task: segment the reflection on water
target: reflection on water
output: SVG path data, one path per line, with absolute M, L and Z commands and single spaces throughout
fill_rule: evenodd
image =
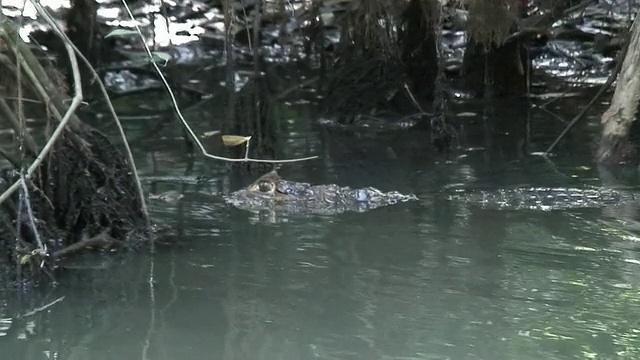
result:
M 213 175 L 214 181 L 152 181 L 146 186 L 153 193 L 176 189 L 186 195 L 177 202 L 150 201 L 154 217 L 171 226 L 171 232 L 160 240 L 153 253 L 90 254 L 65 264 L 67 271 L 59 287 L 37 289 L 35 293 L 0 292 L 0 359 L 491 359 L 638 358 L 640 299 L 638 292 L 640 264 L 634 238 L 599 221 L 602 217 L 633 218 L 638 208 L 632 204 L 622 209 L 586 209 L 554 213 L 493 211 L 447 200 L 439 190 L 456 183 L 499 186 L 537 182 L 552 185 L 578 181 L 591 184 L 596 175 L 585 158 L 556 158 L 553 166 L 540 159 L 512 157 L 506 148 L 472 152 L 448 162 L 431 159 L 422 151 L 409 156 L 392 137 L 351 144 L 333 133 L 323 154 L 323 162 L 297 164 L 282 169 L 282 176 L 295 180 L 379 188 L 417 194 L 420 201 L 359 213 L 291 218 L 273 222 L 225 205 L 220 196 L 240 186 L 229 184 L 222 172 Z M 165 158 L 179 164 L 178 150 L 167 146 Z M 175 175 L 184 170 L 171 166 L 151 175 Z M 398 157 L 384 157 L 391 145 Z M 62 297 L 62 301 L 29 315 Z M 422 146 L 428 148 L 424 141 L 405 146 Z M 140 155 L 144 165 L 147 155 Z

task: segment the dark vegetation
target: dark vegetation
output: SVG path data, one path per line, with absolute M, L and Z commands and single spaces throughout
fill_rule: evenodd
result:
M 444 157 L 456 146 L 458 133 L 448 105 L 462 97 L 482 99 L 525 98 L 532 90 L 535 74 L 531 59 L 546 53 L 558 54 L 562 50 L 547 43 L 556 38 L 583 44 L 584 53 L 594 55 L 580 60 L 588 68 L 604 55 L 615 59 L 599 66 L 612 75 L 597 100 L 622 71 L 611 110 L 603 115 L 603 131 L 596 157 L 602 164 L 635 161 L 635 149 L 627 139 L 637 111 L 639 38 L 631 24 L 635 9 L 628 9 L 628 17 L 604 17 L 607 5 L 592 1 L 533 1 L 519 0 L 447 1 L 443 7 L 436 0 L 266 1 L 212 1 L 189 6 L 180 2 L 174 7 L 164 2 L 157 12 L 177 23 L 203 18 L 203 13 L 214 14 L 204 26 L 209 30 L 192 45 L 154 45 L 154 26 L 117 32 L 97 15 L 97 6 L 94 0 L 72 0 L 72 8 L 58 15 L 64 19 L 66 36 L 51 28 L 51 21 L 41 13 L 38 19 L 46 30 L 32 31 L 28 45 L 16 33 L 24 18 L 0 16 L 0 119 L 13 129 L 15 142 L 0 149 L 9 166 L 2 172 L 1 191 L 9 190 L 1 199 L 1 242 L 9 264 L 6 271 L 15 280 L 31 280 L 43 274 L 53 277 L 58 259 L 84 249 L 135 246 L 139 239 L 151 237 L 144 198 L 125 137 L 112 140 L 82 120 L 69 98 L 90 103 L 78 113 L 109 108 L 112 101 L 140 96 L 149 102 L 170 90 L 177 103 L 165 96 L 159 100 L 166 108 L 173 105 L 187 141 L 186 149 L 219 160 L 224 158 L 206 153 L 196 134 L 182 116 L 180 109 L 206 96 L 200 89 L 188 86 L 188 77 L 179 63 L 181 53 L 187 50 L 203 56 L 196 70 L 226 83 L 226 109 L 221 134 L 251 136 L 250 154 L 242 147 L 223 148 L 226 157 L 277 160 L 283 155 L 279 124 L 273 120 L 273 103 L 296 97 L 317 100 L 318 109 L 344 127 L 380 120 L 384 126 L 405 126 L 428 131 L 434 153 Z M 263 172 L 271 167 L 270 162 L 238 161 L 235 168 Z M 605 24 L 599 31 L 585 31 L 585 18 L 590 16 Z M 70 43 L 89 61 L 91 67 L 69 55 Z M 461 46 L 447 40 L 464 30 L 468 40 Z M 120 20 L 129 20 L 128 10 L 118 1 L 110 5 L 120 9 Z M 137 15 L 145 1 L 131 2 L 127 4 Z M 105 98 L 98 84 L 105 81 L 111 100 Z M 142 45 L 141 35 L 155 52 L 152 56 Z M 42 119 L 37 126 L 26 125 L 26 118 Z M 585 114 L 586 109 L 575 116 L 567 131 Z M 542 77 L 549 88 L 560 81 Z M 236 80 L 241 73 L 246 82 Z

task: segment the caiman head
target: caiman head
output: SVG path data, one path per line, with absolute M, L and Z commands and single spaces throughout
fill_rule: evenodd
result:
M 278 182 L 282 179 L 280 177 L 275 170 L 273 170 L 268 173 L 263 175 L 254 182 L 246 187 L 245 190 L 248 192 L 256 194 L 275 196 L 278 194 L 277 187 Z
M 283 191 L 287 186 L 285 181 L 273 170 L 259 178 L 251 184 L 244 188 L 233 193 L 227 200 L 238 207 L 245 208 L 257 208 L 270 207 L 276 203 L 285 202 L 292 197 Z
M 303 210 L 309 210 L 324 213 L 337 213 L 349 210 L 360 211 L 369 210 L 374 208 L 417 199 L 415 195 L 403 195 L 395 191 L 384 193 L 377 189 L 370 187 L 358 189 L 352 189 L 348 187 L 341 187 L 335 184 L 313 185 L 307 183 L 284 180 L 273 170 L 259 178 L 248 186 L 225 197 L 225 201 L 241 209 L 256 210 L 266 210 L 281 209 L 298 211 Z

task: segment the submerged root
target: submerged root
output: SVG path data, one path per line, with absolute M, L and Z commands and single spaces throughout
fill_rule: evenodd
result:
M 135 184 L 128 164 L 124 156 L 103 134 L 88 126 L 83 126 L 80 132 L 67 133 L 64 139 L 58 143 L 51 155 L 40 169 L 35 186 L 40 189 L 39 196 L 38 209 L 41 214 L 50 216 L 59 229 L 63 230 L 68 243 L 73 243 L 95 236 L 110 227 L 110 236 L 121 239 L 136 225 L 139 225 L 142 217 L 140 200 L 137 195 Z M 50 204 L 55 204 L 55 212 L 52 211 Z

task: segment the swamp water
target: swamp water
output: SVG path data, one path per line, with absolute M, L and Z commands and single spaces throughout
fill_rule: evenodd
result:
M 454 184 L 493 187 L 527 184 L 557 186 L 601 183 L 584 145 L 585 138 L 570 138 L 550 162 L 536 156 L 523 156 L 521 139 L 529 134 L 529 151 L 542 151 L 564 124 L 520 108 L 486 125 L 480 117 L 459 119 L 465 124 L 465 141 L 449 162 L 429 154 L 428 133 L 417 130 L 360 131 L 315 125 L 302 110 L 289 112 L 287 150 L 291 157 L 319 154 L 322 159 L 283 166 L 281 175 L 291 180 L 376 188 L 416 194 L 421 200 L 365 212 L 324 216 L 314 215 L 286 218 L 247 212 L 225 206 L 221 196 L 252 181 L 256 176 L 231 176 L 222 163 L 198 158 L 194 163 L 185 154 L 181 131 L 172 125 L 134 147 L 148 193 L 177 190 L 185 196 L 179 202 L 148 201 L 154 218 L 172 227 L 151 253 L 147 250 L 109 254 L 87 254 L 71 261 L 58 286 L 26 293 L 0 292 L 0 359 L 229 359 L 637 359 L 640 355 L 640 263 L 634 234 L 616 229 L 617 219 L 637 219 L 637 205 L 558 212 L 494 211 L 449 201 L 441 191 Z M 126 125 L 134 131 L 143 125 L 135 121 Z M 525 112 L 534 127 L 527 132 Z M 56 302 L 44 311 L 38 308 Z

